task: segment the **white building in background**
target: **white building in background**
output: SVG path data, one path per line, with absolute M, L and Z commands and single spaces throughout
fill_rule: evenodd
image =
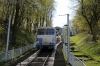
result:
M 55 27 L 55 28 L 57 31 L 58 35 L 60 35 L 62 33 L 63 29 L 64 28 L 59 27 Z M 77 34 L 76 30 L 73 30 L 70 26 L 70 35 L 72 36 Z

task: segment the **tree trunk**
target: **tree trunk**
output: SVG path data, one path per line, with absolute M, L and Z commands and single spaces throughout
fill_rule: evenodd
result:
M 93 35 L 92 40 L 93 41 L 95 42 L 96 41 L 96 37 L 95 32 L 93 29 L 93 25 L 92 27 L 89 23 L 91 34 Z
M 44 26 L 44 22 L 45 18 L 43 15 L 42 24 L 42 28 Z
M 18 19 L 19 11 L 20 7 L 18 1 L 16 4 L 16 12 L 14 22 L 12 33 L 12 45 L 16 45 L 16 40 L 18 28 L 17 26 L 18 24 Z

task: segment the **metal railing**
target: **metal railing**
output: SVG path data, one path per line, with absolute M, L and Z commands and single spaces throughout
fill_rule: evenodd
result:
M 70 52 L 69 57 L 69 63 L 73 66 L 86 66 L 84 63 L 84 58 L 83 61 L 80 60 L 72 54 Z M 67 49 L 64 43 L 63 45 L 63 50 L 66 57 L 67 59 L 68 55 Z
M 7 60 L 5 59 L 10 60 L 12 60 L 17 57 L 24 53 L 25 52 L 33 48 L 35 43 L 34 44 L 26 45 L 28 46 L 21 47 L 17 49 L 12 48 L 14 49 L 8 51 L 8 58 L 5 58 L 5 56 L 6 52 L 0 52 L 0 62 L 5 61 Z

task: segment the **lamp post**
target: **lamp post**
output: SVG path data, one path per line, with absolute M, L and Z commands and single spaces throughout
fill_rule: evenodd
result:
M 69 62 L 70 57 L 69 59 L 70 55 L 70 33 L 69 20 L 69 14 L 63 14 L 65 15 L 60 15 L 58 16 L 63 16 L 67 15 L 67 25 L 63 25 L 68 27 L 66 27 L 67 29 L 67 43 L 68 45 L 67 50 L 68 60 L 68 64 Z M 65 43 L 65 42 L 64 41 L 64 43 Z
M 14 0 L 10 1 L 8 2 L 10 2 L 9 9 L 9 16 L 8 21 L 9 19 L 8 23 L 8 27 L 7 38 L 6 47 L 5 56 L 5 60 L 7 63 L 8 57 L 8 53 L 9 43 L 10 31 L 10 25 L 12 16 L 12 12 L 11 11 L 12 5 L 14 2 Z
M 7 62 L 8 58 L 8 52 L 9 42 L 10 30 L 11 17 L 11 15 L 9 15 L 9 19 L 8 28 L 7 39 L 6 48 L 5 59 Z
M 69 61 L 70 57 L 69 59 L 70 55 L 70 32 L 69 21 L 69 14 L 67 14 L 67 18 L 68 28 L 68 63 Z

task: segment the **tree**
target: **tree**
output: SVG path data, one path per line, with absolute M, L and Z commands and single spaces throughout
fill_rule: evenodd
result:
M 23 31 L 27 33 L 28 34 L 35 34 L 31 32 L 33 32 L 33 26 L 34 28 L 34 32 L 36 29 L 36 25 L 38 28 L 39 23 L 41 27 L 42 25 L 43 27 L 45 21 L 47 25 L 48 26 L 52 24 L 51 21 L 52 23 L 52 17 L 53 13 L 52 13 L 54 9 L 54 0 L 45 0 L 47 1 L 43 0 L 0 0 L 0 5 L 1 3 L 0 10 L 0 28 L 3 28 L 5 32 L 6 30 L 7 32 L 8 17 L 9 13 L 10 14 L 12 15 L 11 24 L 11 32 L 12 40 L 11 38 L 12 45 L 16 45 L 17 43 L 16 41 L 18 33 Z M 6 32 L 5 33 L 6 35 Z
M 82 13 L 79 15 L 83 16 L 83 17 L 87 23 L 86 23 L 88 26 L 92 35 L 93 35 L 93 41 L 96 41 L 96 35 L 97 35 L 96 31 L 98 31 L 97 27 L 98 29 L 98 22 L 100 18 L 100 3 L 99 5 L 100 1 L 100 0 L 82 0 L 77 2 L 81 3 L 80 4 L 79 8 L 77 9 L 80 9 L 80 13 Z

